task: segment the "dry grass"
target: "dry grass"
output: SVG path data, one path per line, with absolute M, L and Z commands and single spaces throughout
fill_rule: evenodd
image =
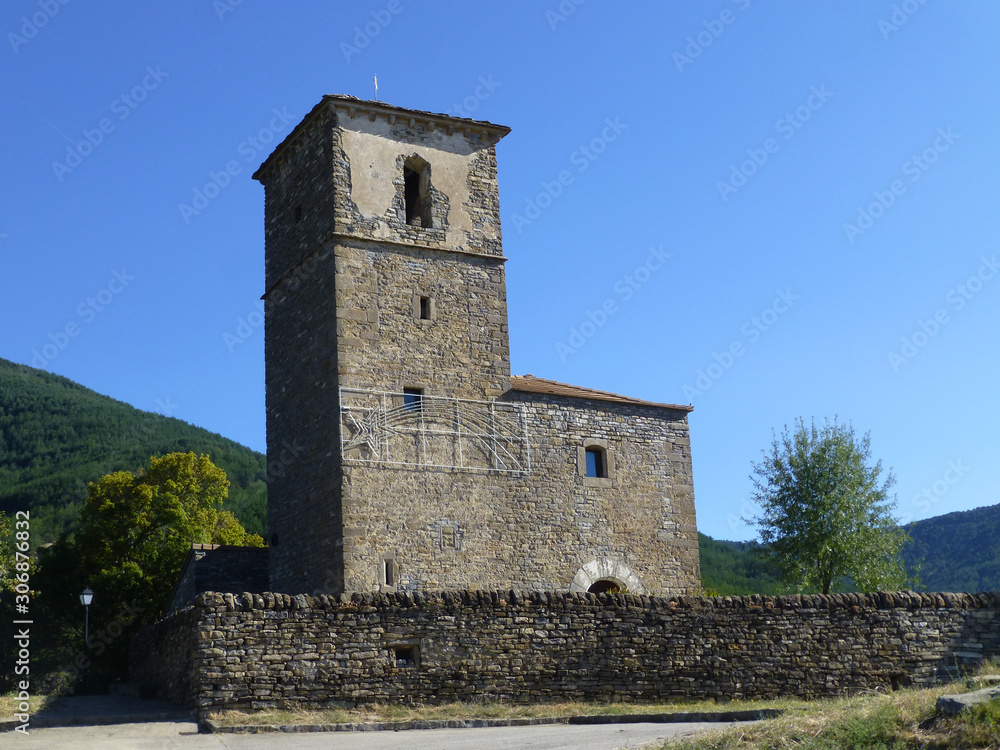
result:
M 1000 750 L 1000 701 L 995 701 L 956 717 L 938 717 L 935 703 L 941 695 L 959 693 L 978 688 L 976 676 L 1000 673 L 1000 665 L 994 662 L 984 665 L 966 681 L 922 690 L 906 690 L 889 694 L 872 693 L 845 698 L 815 701 L 804 708 L 796 708 L 780 718 L 702 735 L 696 738 L 664 744 L 663 748 L 697 750 L 916 750 L 953 750 L 965 749 Z
M 209 718 L 224 726 L 279 724 L 322 724 L 423 721 L 428 720 L 502 719 L 519 718 L 547 718 L 589 715 L 616 715 L 694 712 L 740 711 L 766 708 L 801 709 L 807 703 L 793 700 L 774 701 L 744 701 L 718 704 L 713 702 L 641 704 L 568 702 L 524 705 L 495 701 L 465 703 L 460 702 L 431 706 L 408 706 L 396 704 L 373 704 L 350 709 L 309 710 L 299 709 L 248 711 L 223 711 L 210 714 Z
M 794 711 L 777 719 L 715 732 L 687 741 L 666 745 L 663 747 L 714 750 L 734 748 L 749 750 L 860 750 L 865 749 L 894 750 L 926 746 L 917 736 L 920 725 L 934 715 L 937 697 L 954 689 L 936 688 L 932 690 L 904 691 L 889 695 L 875 693 L 844 698 L 815 701 L 807 708 Z
M 1000 673 L 1000 664 L 996 661 L 982 665 L 965 683 L 956 683 L 931 689 L 902 691 L 890 694 L 872 693 L 845 698 L 809 702 L 793 699 L 758 701 L 640 704 L 567 702 L 523 705 L 492 701 L 424 706 L 377 704 L 347 709 L 310 710 L 295 708 L 254 711 L 221 711 L 208 716 L 223 726 L 362 723 L 481 719 L 548 718 L 588 715 L 615 715 L 739 710 L 782 709 L 787 713 L 780 718 L 700 736 L 696 739 L 664 746 L 705 750 L 736 748 L 748 750 L 851 750 L 900 750 L 912 748 L 1000 748 L 1000 706 L 959 719 L 935 718 L 937 697 L 976 688 L 975 676 Z

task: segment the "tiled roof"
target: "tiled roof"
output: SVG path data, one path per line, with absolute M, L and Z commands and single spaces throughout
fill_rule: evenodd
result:
M 566 384 L 529 375 L 522 376 L 511 376 L 511 390 L 549 395 L 598 400 L 603 401 L 647 406 L 680 410 L 688 412 L 693 411 L 693 406 L 659 403 L 632 398 L 613 393 Z

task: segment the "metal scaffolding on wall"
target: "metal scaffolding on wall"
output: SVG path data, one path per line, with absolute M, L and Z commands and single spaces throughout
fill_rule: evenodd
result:
M 357 389 L 341 388 L 341 453 L 345 461 L 506 473 L 530 473 L 530 458 L 526 412 L 522 404 Z

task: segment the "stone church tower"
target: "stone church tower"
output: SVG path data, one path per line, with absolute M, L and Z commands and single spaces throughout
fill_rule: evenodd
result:
M 459 588 L 581 589 L 596 585 L 653 593 L 687 592 L 699 585 L 686 407 L 650 403 L 530 377 L 511 378 L 495 144 L 510 131 L 504 126 L 326 95 L 253 175 L 265 186 L 265 328 L 271 589 L 288 593 Z

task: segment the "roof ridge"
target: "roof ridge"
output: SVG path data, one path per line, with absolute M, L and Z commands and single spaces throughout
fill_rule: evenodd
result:
M 530 374 L 521 376 L 511 375 L 511 390 L 577 398 L 587 398 L 618 403 L 624 403 L 692 412 L 694 406 L 653 402 L 626 396 L 613 392 L 568 384 L 545 378 L 540 378 Z

